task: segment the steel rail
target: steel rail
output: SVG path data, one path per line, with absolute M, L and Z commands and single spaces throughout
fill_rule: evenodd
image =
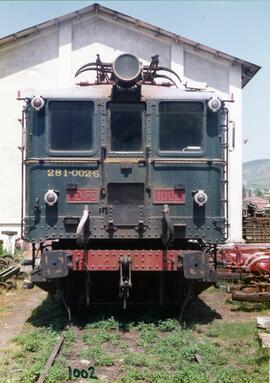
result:
M 63 333 L 62 333 L 50 356 L 48 359 L 44 368 L 38 379 L 37 383 L 44 383 L 45 380 L 49 369 L 53 364 L 58 354 L 59 353 L 64 341 L 64 337 Z

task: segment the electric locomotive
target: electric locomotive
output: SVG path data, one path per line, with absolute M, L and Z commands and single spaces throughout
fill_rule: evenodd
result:
M 122 54 L 112 63 L 103 63 L 98 54 L 96 61 L 86 64 L 77 71 L 76 78 L 84 72 L 96 71 L 96 80 L 92 83 L 83 80 L 74 88 L 62 90 L 40 90 L 21 96 L 26 102 L 24 110 L 25 153 L 23 157 L 24 170 L 25 202 L 23 221 L 24 239 L 33 245 L 31 282 L 52 293 L 60 291 L 66 304 L 81 304 L 122 302 L 124 307 L 129 303 L 184 303 L 217 281 L 216 245 L 224 243 L 227 233 L 227 142 L 228 112 L 225 102 L 213 91 L 183 84 L 175 72 L 159 65 L 159 56 L 153 56 L 150 65 L 143 65 L 133 54 Z

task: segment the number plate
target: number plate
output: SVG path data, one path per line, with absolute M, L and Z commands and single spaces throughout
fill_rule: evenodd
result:
M 67 203 L 98 203 L 99 201 L 99 190 L 97 189 L 78 189 L 74 190 L 69 190 L 67 193 Z
M 156 204 L 184 204 L 185 202 L 185 190 L 181 189 L 171 189 L 165 188 L 167 189 L 154 189 L 153 192 L 153 203 Z

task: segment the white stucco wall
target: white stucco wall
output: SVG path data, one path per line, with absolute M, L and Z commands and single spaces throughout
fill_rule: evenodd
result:
M 1 136 L 0 149 L 0 177 L 2 186 L 0 189 L 0 239 L 4 241 L 4 246 L 9 249 L 10 245 L 8 235 L 2 235 L 1 231 L 14 231 L 18 233 L 13 239 L 21 235 L 20 223 L 21 209 L 21 153 L 18 148 L 21 144 L 21 126 L 18 120 L 21 116 L 23 104 L 22 102 L 17 101 L 17 93 L 19 89 L 34 87 L 55 87 L 55 79 L 58 75 L 57 65 L 58 59 L 58 32 L 56 28 L 24 40 L 26 41 L 21 40 L 0 49 L 0 132 Z
M 229 242 L 237 242 L 242 241 L 242 149 L 243 145 L 242 132 L 242 101 L 241 78 L 241 69 L 239 65 L 230 66 L 230 86 L 229 90 L 230 96 L 235 102 L 228 104 L 229 112 L 229 163 L 228 167 L 229 183 L 228 187 L 229 209 Z M 234 140 L 234 146 L 232 145 Z
M 237 148 L 229 154 L 232 162 L 229 170 L 230 180 L 229 195 L 230 201 L 229 218 L 231 222 L 230 239 L 241 240 L 242 236 L 241 227 L 241 191 L 241 168 L 241 75 L 239 66 L 233 66 L 227 61 L 209 54 L 201 53 L 176 41 L 121 21 L 105 15 L 91 14 L 76 19 L 63 22 L 33 36 L 20 39 L 0 48 L 0 130 L 1 134 L 0 149 L 0 170 L 1 184 L 5 186 L 0 188 L 0 239 L 8 239 L 1 235 L 2 230 L 17 230 L 20 236 L 20 192 L 21 188 L 20 153 L 17 147 L 21 145 L 21 128 L 18 120 L 21 116 L 22 103 L 16 100 L 18 89 L 37 88 L 64 88 L 75 84 L 74 74 L 79 67 L 87 62 L 94 61 L 98 52 L 101 56 L 102 60 L 111 62 L 118 55 L 123 52 L 130 52 L 137 56 L 145 63 L 150 61 L 152 55 L 159 54 L 161 65 L 171 67 L 183 78 L 206 82 L 227 98 L 233 92 L 235 101 L 230 107 L 232 115 L 229 117 L 234 120 L 237 127 L 236 142 Z
M 222 93 L 226 95 L 229 91 L 229 83 L 230 63 L 220 59 L 216 59 L 209 55 L 202 53 L 195 52 L 190 49 L 186 48 L 185 53 L 184 59 L 185 77 L 189 79 L 201 82 L 206 82 L 210 86 Z

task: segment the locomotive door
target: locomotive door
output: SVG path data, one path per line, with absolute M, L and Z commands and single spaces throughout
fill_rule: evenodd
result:
M 103 177 L 102 186 L 104 191 L 106 203 L 106 208 L 107 226 L 115 230 L 120 229 L 125 229 L 121 236 L 133 236 L 132 233 L 127 231 L 129 229 L 133 230 L 146 224 L 145 204 L 146 200 L 145 183 L 146 172 L 145 135 L 145 130 L 146 108 L 145 103 L 139 102 L 109 102 L 106 107 L 107 125 L 106 123 L 104 145 L 102 145 L 102 151 Z

